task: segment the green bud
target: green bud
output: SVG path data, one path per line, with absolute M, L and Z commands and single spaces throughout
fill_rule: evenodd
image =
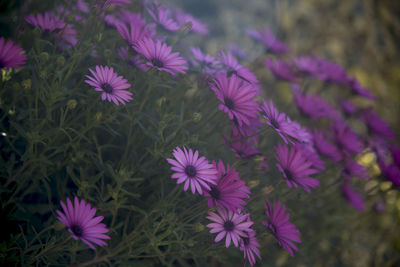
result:
M 195 226 L 195 231 L 198 232 L 202 232 L 204 229 L 204 225 L 200 224 L 202 223 L 197 223 Z
M 77 105 L 77 101 L 74 99 L 72 99 L 68 101 L 67 106 L 68 108 L 72 110 L 73 108 L 74 110 Z
M 187 239 L 187 244 L 189 247 L 193 247 L 194 246 L 196 242 L 194 240 L 190 239 L 188 241 Z
M 159 98 L 156 102 L 158 107 L 161 107 L 164 102 L 166 102 L 166 98 L 164 97 Z
M 18 82 L 14 82 L 13 85 L 13 89 L 15 90 L 19 90 L 20 88 L 20 84 Z
M 196 113 L 193 113 L 192 118 L 193 121 L 197 123 L 198 122 L 202 119 L 202 114 L 198 112 L 194 112 Z
M 191 142 L 195 144 L 198 143 L 199 139 L 199 135 L 195 134 L 191 136 Z
M 63 230 L 65 227 L 65 225 L 58 221 L 54 224 L 54 229 L 57 231 Z
M 103 37 L 102 33 L 100 33 L 96 35 L 96 40 L 99 42 L 103 41 L 102 40 L 102 36 Z
M 49 54 L 46 52 L 42 52 L 41 54 L 40 52 L 39 58 L 42 63 L 43 63 L 47 62 L 49 58 Z
M 65 62 L 65 58 L 62 56 L 61 56 L 57 58 L 56 62 L 59 67 L 60 67 L 64 66 Z
M 105 49 L 104 52 L 104 56 L 107 58 L 111 57 L 113 53 L 112 52 L 110 49 Z
M 69 14 L 71 15 L 67 16 L 67 22 L 72 23 L 76 22 L 75 21 L 75 16 L 73 14 Z
M 96 121 L 100 121 L 102 118 L 102 112 L 97 112 L 95 115 L 95 117 Z
M 33 31 L 34 35 L 39 36 L 42 34 L 42 31 L 40 27 L 36 27 Z
M 8 111 L 9 116 L 10 115 L 15 115 L 16 112 L 15 107 L 11 109 Z

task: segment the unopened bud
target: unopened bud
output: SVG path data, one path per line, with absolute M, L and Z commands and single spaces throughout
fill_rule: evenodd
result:
M 159 98 L 156 102 L 158 107 L 161 107 L 164 102 L 166 102 L 166 98 L 164 97 Z
M 105 57 L 107 58 L 111 57 L 113 53 L 112 52 L 110 49 L 105 49 L 104 54 Z
M 98 112 L 95 114 L 95 118 L 98 122 L 99 121 L 102 119 L 102 112 Z
M 59 67 L 60 67 L 64 66 L 65 62 L 65 58 L 63 56 L 59 56 L 61 57 L 58 57 L 56 62 Z
M 198 112 L 194 112 L 196 113 L 193 113 L 192 120 L 197 123 L 198 122 L 202 119 L 202 114 Z
M 200 232 L 204 230 L 204 225 L 200 224 L 202 223 L 197 223 L 195 226 L 195 230 L 196 232 Z
M 191 21 L 189 21 L 182 26 L 181 27 L 179 30 L 180 34 L 184 35 L 188 34 L 191 30 L 193 25 Z
M 68 101 L 67 106 L 68 108 L 72 110 L 73 108 L 74 110 L 77 105 L 77 101 L 74 99 L 72 99 Z
M 40 52 L 39 58 L 42 63 L 43 63 L 47 62 L 49 58 L 49 54 L 46 52 L 42 52 L 41 54 Z

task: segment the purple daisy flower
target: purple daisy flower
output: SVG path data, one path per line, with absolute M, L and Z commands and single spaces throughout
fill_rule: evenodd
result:
M 63 29 L 65 26 L 65 22 L 60 19 L 59 17 L 54 14 L 50 12 L 45 12 L 44 15 L 40 14 L 40 13 L 35 16 L 36 15 L 31 14 L 27 16 L 25 16 L 25 20 L 31 25 L 34 27 L 40 27 L 43 31 L 54 32 L 52 31 Z
M 246 232 L 254 231 L 250 228 L 253 224 L 253 222 L 247 220 L 249 214 L 239 214 L 223 208 L 217 208 L 218 214 L 210 211 L 208 212 L 209 216 L 207 216 L 208 219 L 214 222 L 207 225 L 207 227 L 212 228 L 209 233 L 218 233 L 214 242 L 218 242 L 226 236 L 226 241 L 225 243 L 227 248 L 230 246 L 231 240 L 237 248 L 238 248 L 241 237 L 246 237 Z
M 238 61 L 232 56 L 231 52 L 227 52 L 226 56 L 223 51 L 220 51 L 219 56 L 219 60 L 226 70 L 226 75 L 230 77 L 233 75 L 238 77 L 247 82 L 258 86 L 259 82 L 255 74 L 248 68 L 244 67 L 238 63 Z
M 263 99 L 263 103 L 261 107 L 261 112 L 262 116 L 266 119 L 266 123 L 274 129 L 281 137 L 285 143 L 288 143 L 289 137 L 296 139 L 301 142 L 309 142 L 311 138 L 307 131 L 303 130 L 300 125 L 291 120 L 287 117 L 285 113 L 280 113 L 274 106 L 274 105 L 271 99 L 269 103 Z
M 333 129 L 335 142 L 336 144 L 342 151 L 357 154 L 361 153 L 363 149 L 363 144 L 359 137 L 355 134 L 351 128 L 342 121 L 338 120 L 333 124 Z
M 302 95 L 302 93 L 298 91 L 294 91 L 294 101 L 297 107 L 304 115 L 313 119 L 327 118 L 336 119 L 340 116 L 336 109 L 334 108 L 320 96 L 308 94 Z
M 390 147 L 390 151 L 394 162 L 396 165 L 400 166 L 400 147 L 396 146 L 392 147 Z
M 366 179 L 370 178 L 368 171 L 365 167 L 350 159 L 349 158 L 346 162 L 343 172 L 342 172 L 344 176 L 345 177 L 349 179 L 353 177 L 361 178 L 362 179 Z
M 127 24 L 131 24 L 131 23 L 135 25 L 145 26 L 146 24 L 146 20 L 142 17 L 141 13 L 135 13 L 130 11 L 126 9 L 120 9 L 117 14 L 121 21 Z
M 121 47 L 117 49 L 117 53 L 121 59 L 122 59 L 128 62 L 129 65 L 135 68 L 139 69 L 143 71 L 146 71 L 150 68 L 144 63 L 143 58 L 138 55 L 137 55 L 130 57 L 129 56 L 129 47 Z
M 371 134 L 376 134 L 376 135 L 390 139 L 394 139 L 396 137 L 395 134 L 388 124 L 378 116 L 378 115 L 374 110 L 370 109 L 363 111 L 361 117 L 365 122 Z
M 177 180 L 177 184 L 185 182 L 184 191 L 188 189 L 190 184 L 192 193 L 195 194 L 196 190 L 201 194 L 203 194 L 203 189 L 210 191 L 211 189 L 209 184 L 216 185 L 217 175 L 217 171 L 212 164 L 209 163 L 204 156 L 199 158 L 199 154 L 197 150 L 193 153 L 192 149 L 187 150 L 184 146 L 183 150 L 177 146 L 173 152 L 174 159 L 168 158 L 167 157 L 167 161 L 172 165 L 171 170 L 176 172 L 170 177 Z
M 284 43 L 280 41 L 277 39 L 269 28 L 265 28 L 265 29 L 258 31 L 253 29 L 249 29 L 245 31 L 249 36 L 258 41 L 262 43 L 266 48 L 267 52 L 270 52 L 278 54 L 283 54 L 288 52 L 289 50 L 288 46 Z
M 179 56 L 178 52 L 171 53 L 172 47 L 168 46 L 164 43 L 158 40 L 156 42 L 149 38 L 145 38 L 138 41 L 136 45 L 132 47 L 140 54 L 145 57 L 148 61 L 146 64 L 147 66 L 155 68 L 161 71 L 165 71 L 175 76 L 177 72 L 182 73 L 186 73 L 187 68 L 187 63 L 185 59 Z
M 211 190 L 205 190 L 204 195 L 205 197 L 209 198 L 208 202 L 208 206 L 224 207 L 234 212 L 237 212 L 243 209 L 242 205 L 247 205 L 243 198 L 250 198 L 249 194 L 245 192 L 250 192 L 244 181 L 240 180 L 239 176 L 235 169 L 228 165 L 226 170 L 223 163 L 221 159 L 218 164 L 218 165 L 213 161 L 214 168 L 218 171 L 216 185 L 210 185 Z
M 228 51 L 232 54 L 238 58 L 243 60 L 244 59 L 248 58 L 248 54 L 241 48 L 238 45 L 231 43 L 228 46 Z
M 252 230 L 254 231 L 248 232 L 246 232 L 246 236 L 245 237 L 241 237 L 240 244 L 240 250 L 244 252 L 244 259 L 249 261 L 250 265 L 252 266 L 256 263 L 256 259 L 254 255 L 254 254 L 258 256 L 259 259 L 261 259 L 260 253 L 258 249 L 260 246 L 256 238 L 256 231 Z
M 350 78 L 344 68 L 336 63 L 332 62 L 329 61 L 319 57 L 317 58 L 319 65 L 319 71 L 317 75 L 314 75 L 318 78 L 326 82 L 331 82 L 343 84 L 347 84 L 349 82 Z
M 283 175 L 289 187 L 295 186 L 293 187 L 297 188 L 299 186 L 303 187 L 309 194 L 311 191 L 309 187 L 314 188 L 319 186 L 319 181 L 308 176 L 319 172 L 315 169 L 311 168 L 312 162 L 306 160 L 303 155 L 300 151 L 293 147 L 290 149 L 285 145 L 278 144 L 278 146 L 274 148 L 276 152 L 275 157 L 278 162 L 276 165 L 279 170 Z
M 318 74 L 319 70 L 319 62 L 315 57 L 311 56 L 303 56 L 299 57 L 295 57 L 293 61 L 294 66 L 301 74 L 306 75 L 314 76 Z
M 187 13 L 180 9 L 179 9 L 175 12 L 175 16 L 178 24 L 181 27 L 186 24 L 190 22 L 192 26 L 191 29 L 192 32 L 202 35 L 206 35 L 208 34 L 208 30 L 207 25 L 201 22 L 190 14 Z
M 288 213 L 285 214 L 285 206 L 278 201 L 273 200 L 272 206 L 267 198 L 265 207 L 266 209 L 266 214 L 268 221 L 264 221 L 262 222 L 270 231 L 275 237 L 278 241 L 279 245 L 283 248 L 288 251 L 291 256 L 294 256 L 293 250 L 297 251 L 298 249 L 294 242 L 301 243 L 299 236 L 300 235 L 300 231 L 296 229 L 295 225 L 289 222 L 290 214 Z
M 297 150 L 301 151 L 301 152 L 306 160 L 311 162 L 313 167 L 320 170 L 326 170 L 324 162 L 319 156 L 317 152 L 312 145 L 313 144 L 301 143 L 296 143 L 295 146 Z
M 352 92 L 356 95 L 358 95 L 368 99 L 372 101 L 376 101 L 375 97 L 372 94 L 367 88 L 362 87 L 358 80 L 354 78 L 352 78 L 347 81 L 348 86 L 352 89 Z
M 265 66 L 273 73 L 276 79 L 278 79 L 295 83 L 297 81 L 298 77 L 295 73 L 293 73 L 291 66 L 286 62 L 280 59 L 276 59 L 275 63 L 273 59 L 267 58 L 264 62 Z
M 195 60 L 191 61 L 194 66 L 201 66 L 204 70 L 206 73 L 213 74 L 219 66 L 219 62 L 213 57 L 208 54 L 202 52 L 200 48 L 196 47 L 190 47 L 190 49 L 192 53 Z
M 398 166 L 394 163 L 387 165 L 383 160 L 379 160 L 378 163 L 381 170 L 383 176 L 393 183 L 395 186 L 400 188 L 400 166 Z
M 149 37 L 148 31 L 147 31 L 146 27 L 143 26 L 139 24 L 133 22 L 129 22 L 129 27 L 124 23 L 117 23 L 115 26 L 122 37 L 127 43 L 131 46 L 135 45 L 139 40 L 141 40 L 146 37 Z
M 74 29 L 73 29 L 71 25 L 67 24 L 67 26 L 61 31 L 57 33 L 57 36 L 60 36 L 61 38 L 59 46 L 61 50 L 65 50 L 69 49 L 77 44 L 78 40 L 77 39 L 77 31 Z
M 256 94 L 253 85 L 248 83 L 244 83 L 241 79 L 235 76 L 228 77 L 223 73 L 218 73 L 213 81 L 215 82 L 211 84 L 211 88 L 215 93 L 218 99 L 222 102 L 218 108 L 228 114 L 229 118 L 236 121 L 239 126 L 244 125 L 242 124 L 250 125 L 250 119 L 257 117 L 258 105 L 253 99 Z
M 313 135 L 314 146 L 321 155 L 330 158 L 332 161 L 337 162 L 342 160 L 342 154 L 340 150 L 335 146 L 337 145 L 332 144 L 327 140 L 326 139 L 322 131 L 314 130 Z
M 255 147 L 253 146 L 254 142 L 254 140 L 252 139 L 248 139 L 241 135 L 232 135 L 232 137 L 230 141 L 228 137 L 223 136 L 223 138 L 225 142 L 235 154 L 237 158 L 249 159 L 253 157 L 261 154 L 259 150 Z
M 101 239 L 110 239 L 110 236 L 105 235 L 109 230 L 107 229 L 105 224 L 100 223 L 104 217 L 102 216 L 94 217 L 96 212 L 96 208 L 91 208 L 91 204 L 86 204 L 84 200 L 79 201 L 79 200 L 76 196 L 74 199 L 74 205 L 68 197 L 65 205 L 64 201 L 60 201 L 63 211 L 57 210 L 58 218 L 64 225 L 68 227 L 68 231 L 72 234 L 72 237 L 76 240 L 80 239 L 91 248 L 94 250 L 96 249 L 92 243 L 94 243 L 100 246 L 105 246 L 108 244 Z
M 24 53 L 24 49 L 20 48 L 10 40 L 6 42 L 4 38 L 5 37 L 0 37 L 0 70 L 4 69 L 13 68 L 22 68 L 26 61 L 27 57 Z
M 341 187 L 341 190 L 343 198 L 352 206 L 357 210 L 363 212 L 365 209 L 365 204 L 363 199 L 361 195 L 357 192 L 353 190 L 350 186 L 348 181 L 344 181 L 344 182 Z
M 148 12 L 155 22 L 159 25 L 166 29 L 166 30 L 176 32 L 179 28 L 179 26 L 177 22 L 171 18 L 171 10 L 166 8 L 162 8 L 161 6 L 157 4 L 153 4 L 151 8 L 146 8 Z
M 356 106 L 351 102 L 347 100 L 343 100 L 342 102 L 341 100 L 341 108 L 345 115 L 350 116 L 354 114 L 357 110 Z
M 103 101 L 107 99 L 109 102 L 113 101 L 117 106 L 120 103 L 124 104 L 132 99 L 132 93 L 124 89 L 130 88 L 131 85 L 121 76 L 118 76 L 114 71 L 112 67 L 104 66 L 96 66 L 96 72 L 89 68 L 89 70 L 93 76 L 85 75 L 90 80 L 84 80 L 88 84 L 95 87 L 95 91 L 102 92 L 102 99 Z

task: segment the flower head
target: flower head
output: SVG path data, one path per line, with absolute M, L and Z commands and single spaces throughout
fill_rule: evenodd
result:
M 10 40 L 6 42 L 4 38 L 5 37 L 0 37 L 0 70 L 10 68 L 22 68 L 21 64 L 22 65 L 25 64 L 27 57 L 23 52 L 24 52 L 22 48 L 20 48 Z
M 91 204 L 86 204 L 84 200 L 79 201 L 79 200 L 76 196 L 74 199 L 74 205 L 68 197 L 65 205 L 64 201 L 60 201 L 63 211 L 57 210 L 58 218 L 64 225 L 68 227 L 68 231 L 72 234 L 72 237 L 76 240 L 80 239 L 91 248 L 95 250 L 94 243 L 100 246 L 106 246 L 107 244 L 101 239 L 110 239 L 110 237 L 104 234 L 109 231 L 105 226 L 105 224 L 100 223 L 104 217 L 102 216 L 94 217 L 96 212 L 96 208 L 91 208 Z
M 303 95 L 300 91 L 294 91 L 294 101 L 296 105 L 301 112 L 308 117 L 312 119 L 329 118 L 334 119 L 339 117 L 339 113 L 327 102 L 321 97 L 317 95 L 313 95 L 307 94 Z
M 223 73 L 218 73 L 215 78 L 213 83 L 211 84 L 211 88 L 215 93 L 218 99 L 222 102 L 218 108 L 228 114 L 229 118 L 236 121 L 239 126 L 243 124 L 250 125 L 250 118 L 255 118 L 257 115 L 258 107 L 257 103 L 252 99 L 256 96 L 256 92 L 251 84 L 245 83 L 239 78 L 235 76 L 228 77 Z
M 196 47 L 190 47 L 190 49 L 192 53 L 195 60 L 191 61 L 194 66 L 200 66 L 207 73 L 213 74 L 219 66 L 219 62 L 213 57 L 208 54 L 202 52 L 200 48 Z
M 216 185 L 217 175 L 217 171 L 212 164 L 207 161 L 204 156 L 199 158 L 199 154 L 197 150 L 193 153 L 192 149 L 187 150 L 184 146 L 183 150 L 177 146 L 173 152 L 174 159 L 167 158 L 168 163 L 172 164 L 171 170 L 176 172 L 170 177 L 177 180 L 177 184 L 185 182 L 184 188 L 185 192 L 190 186 L 193 194 L 197 191 L 202 195 L 204 189 L 210 191 L 211 189 L 210 185 Z
M 139 24 L 132 22 L 128 23 L 129 27 L 124 23 L 118 23 L 115 25 L 118 31 L 122 37 L 130 46 L 134 45 L 140 40 L 144 38 L 149 36 L 149 34 L 146 28 L 146 27 L 143 26 Z
M 370 132 L 370 133 L 383 137 L 390 139 L 394 139 L 395 138 L 395 134 L 386 121 L 382 120 L 374 110 L 370 109 L 368 109 L 363 112 L 361 116 L 362 118 L 365 122 Z
M 270 52 L 278 54 L 283 54 L 289 51 L 289 49 L 286 44 L 282 42 L 277 39 L 269 28 L 265 28 L 265 29 L 257 31 L 258 30 L 250 29 L 246 30 L 246 32 L 249 36 L 263 44 L 268 52 Z
M 232 240 L 236 247 L 238 248 L 241 237 L 246 237 L 246 232 L 254 231 L 250 228 L 253 224 L 253 222 L 247 220 L 249 214 L 239 214 L 223 208 L 217 208 L 218 214 L 213 212 L 208 212 L 209 216 L 206 217 L 214 222 L 209 224 L 208 223 L 207 227 L 212 228 L 209 233 L 218 233 L 214 242 L 218 242 L 226 236 L 226 242 L 225 240 L 226 247 L 229 247 Z
M 356 154 L 361 153 L 363 149 L 363 144 L 358 137 L 348 125 L 342 121 L 338 120 L 334 122 L 333 127 L 334 137 L 336 145 L 344 152 L 348 152 Z
M 190 22 L 192 26 L 191 27 L 191 31 L 198 34 L 202 35 L 206 35 L 208 34 L 208 30 L 207 25 L 201 22 L 190 14 L 187 13 L 180 9 L 175 12 L 176 13 L 175 15 L 178 25 L 181 27 L 186 24 Z
M 240 244 L 240 250 L 244 252 L 244 259 L 248 260 L 251 266 L 255 265 L 256 259 L 254 255 L 254 254 L 258 256 L 259 259 L 261 259 L 260 253 L 258 249 L 259 246 L 260 248 L 260 245 L 257 240 L 256 235 L 256 231 L 252 230 L 254 231 L 244 233 L 247 235 L 245 237 L 241 237 Z
M 114 71 L 112 67 L 104 66 L 97 66 L 95 71 L 89 68 L 89 70 L 93 76 L 85 75 L 89 79 L 84 81 L 90 85 L 95 87 L 95 91 L 102 92 L 102 99 L 103 101 L 107 99 L 109 102 L 113 101 L 117 106 L 120 103 L 124 104 L 132 99 L 132 93 L 123 89 L 127 89 L 131 86 L 122 76 L 118 76 Z
M 345 165 L 343 172 L 344 177 L 348 178 L 349 179 L 353 177 L 357 177 L 362 179 L 366 179 L 370 178 L 368 171 L 364 166 L 350 159 L 348 159 Z
M 32 14 L 25 16 L 25 20 L 31 25 L 34 27 L 39 27 L 44 31 L 52 32 L 56 30 L 60 30 L 64 28 L 65 24 L 66 23 L 59 18 L 59 17 L 54 14 L 50 12 L 46 12 L 43 14 L 40 13 L 36 15 L 36 16 Z
M 151 8 L 147 8 L 147 10 L 150 15 L 156 23 L 164 28 L 169 31 L 176 31 L 180 28 L 177 22 L 171 18 L 171 10 L 166 8 L 163 8 L 159 5 L 154 3 Z
M 299 124 L 294 121 L 292 121 L 287 117 L 285 113 L 280 113 L 274 106 L 274 105 L 271 99 L 269 102 L 263 100 L 263 103 L 261 107 L 261 114 L 265 119 L 267 124 L 273 128 L 281 137 L 286 144 L 290 140 L 289 137 L 302 142 L 309 142 L 311 138 L 308 132 L 302 128 Z
M 285 213 L 285 206 L 278 201 L 273 200 L 273 204 L 270 203 L 267 198 L 265 207 L 266 209 L 266 214 L 268 221 L 263 221 L 263 225 L 265 225 L 275 237 L 278 241 L 279 245 L 289 252 L 292 257 L 294 255 L 293 250 L 297 251 L 298 249 L 294 242 L 301 243 L 299 236 L 300 234 L 299 230 L 297 230 L 295 225 L 289 222 L 290 213 Z
M 332 161 L 337 162 L 341 160 L 342 160 L 342 154 L 340 150 L 341 149 L 338 149 L 336 145 L 330 143 L 325 137 L 322 131 L 314 130 L 313 135 L 314 146 L 322 156 L 325 156 L 331 159 Z
M 347 81 L 348 86 L 349 86 L 354 94 L 357 95 L 361 96 L 368 99 L 372 101 L 373 101 L 377 100 L 375 98 L 370 91 L 366 88 L 362 87 L 358 80 L 354 78 L 352 78 Z
M 145 57 L 148 61 L 146 64 L 147 66 L 155 68 L 161 71 L 165 71 L 175 76 L 177 72 L 184 73 L 188 69 L 186 60 L 179 56 L 178 52 L 171 53 L 172 47 L 168 46 L 164 43 L 159 40 L 155 41 L 149 38 L 144 38 L 138 41 L 133 47 L 138 53 Z
M 210 185 L 211 190 L 205 190 L 204 195 L 209 198 L 208 202 L 208 206 L 211 207 L 211 206 L 224 207 L 234 212 L 237 212 L 243 209 L 243 207 L 241 207 L 247 203 L 242 198 L 250 198 L 249 194 L 250 192 L 244 181 L 240 180 L 239 176 L 235 169 L 227 165 L 226 169 L 221 159 L 218 164 L 213 161 L 214 168 L 218 171 L 216 185 Z
M 219 55 L 219 60 L 220 62 L 223 66 L 226 71 L 226 75 L 229 77 L 234 76 L 236 76 L 247 82 L 256 85 L 260 84 L 255 74 L 248 68 L 244 67 L 240 64 L 238 62 L 233 56 L 231 52 L 227 52 L 226 55 L 222 50 Z M 258 86 L 257 88 L 253 88 L 255 89 L 258 90 Z
M 319 186 L 319 181 L 309 176 L 318 172 L 316 169 L 311 168 L 312 162 L 306 160 L 303 155 L 302 152 L 292 147 L 290 150 L 287 145 L 283 145 L 278 144 L 278 146 L 274 148 L 276 152 L 275 157 L 278 162 L 276 165 L 279 170 L 283 175 L 289 187 L 295 186 L 293 187 L 297 188 L 299 186 L 303 187 L 308 193 L 312 193 L 309 187 L 314 188 Z
M 127 61 L 127 62 L 130 66 L 141 70 L 142 71 L 146 71 L 150 68 L 144 63 L 143 58 L 138 55 L 132 56 L 130 58 L 129 53 L 129 47 L 121 47 L 117 49 L 117 53 L 121 59 Z
M 353 206 L 356 210 L 361 211 L 361 212 L 365 210 L 365 204 L 363 199 L 361 195 L 357 192 L 353 190 L 350 186 L 348 181 L 344 181 L 344 182 L 341 187 L 341 190 L 343 198 L 345 198 L 345 200 L 349 202 L 349 204 Z
M 264 62 L 266 67 L 273 73 L 276 79 L 284 80 L 287 81 L 292 82 L 296 82 L 298 78 L 297 74 L 295 74 L 292 70 L 291 66 L 287 63 L 280 59 L 276 59 L 276 63 L 273 59 L 267 58 Z

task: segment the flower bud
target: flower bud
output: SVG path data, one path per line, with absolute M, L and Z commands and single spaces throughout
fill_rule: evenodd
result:
M 197 123 L 198 122 L 202 119 L 202 114 L 198 112 L 194 112 L 196 113 L 193 113 L 192 118 L 193 121 Z
M 43 63 L 47 62 L 49 58 L 49 54 L 46 52 L 42 52 L 41 54 L 40 52 L 39 58 L 42 63 Z
M 159 98 L 156 102 L 158 107 L 161 107 L 164 102 L 166 102 L 166 98 L 164 97 Z
M 100 121 L 102 118 L 102 112 L 97 112 L 95 115 L 95 117 L 96 121 Z
M 60 67 L 64 66 L 65 62 L 65 58 L 63 56 L 59 56 L 61 57 L 58 57 L 56 62 L 59 67 Z
M 204 225 L 200 224 L 202 223 L 197 223 L 195 226 L 195 230 L 196 232 L 200 232 L 204 230 Z
M 77 105 L 77 101 L 74 99 L 72 99 L 68 101 L 67 106 L 68 108 L 72 110 L 73 108 L 74 110 Z
M 189 21 L 188 22 L 181 26 L 179 30 L 179 33 L 183 35 L 185 35 L 189 33 L 192 29 L 193 24 L 191 23 L 193 22 Z
M 106 58 L 110 58 L 112 55 L 113 54 L 111 50 L 109 49 L 105 49 L 104 51 L 104 55 Z

